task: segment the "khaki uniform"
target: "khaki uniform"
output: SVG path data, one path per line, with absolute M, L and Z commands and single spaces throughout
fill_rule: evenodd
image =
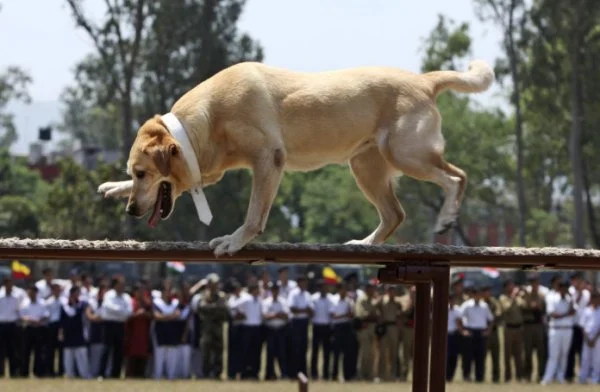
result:
M 385 333 L 380 339 L 379 375 L 385 380 L 394 380 L 398 363 L 398 353 L 399 347 L 401 326 L 400 321 L 402 313 L 402 306 L 397 297 L 392 299 L 386 294 L 379 303 L 379 306 L 383 325 L 385 325 Z
M 409 293 L 399 298 L 402 304 L 402 313 L 401 317 L 402 323 L 401 335 L 402 345 L 402 359 L 400 369 L 400 378 L 404 380 L 407 379 L 412 361 L 414 348 L 414 333 L 415 311 L 413 300 L 411 298 Z
M 364 296 L 358 299 L 355 308 L 355 317 L 362 320 L 362 326 L 357 332 L 357 337 L 359 345 L 359 377 L 364 380 L 372 381 L 374 379 L 375 353 L 376 334 L 375 333 L 376 321 L 380 316 L 377 302 L 374 298 L 370 298 Z M 374 317 L 375 321 L 366 320 L 366 318 Z
M 537 369 L 538 379 L 541 380 L 544 372 L 546 359 L 546 346 L 545 342 L 546 334 L 544 322 L 544 316 L 546 312 L 545 296 L 539 292 L 534 294 L 527 292 L 524 296 L 525 305 L 523 309 L 524 331 L 524 347 L 525 351 L 524 366 L 524 378 L 531 381 L 533 374 L 533 350 L 536 350 L 537 364 Z
M 486 351 L 490 354 L 492 362 L 492 382 L 499 382 L 500 378 L 500 345 L 498 327 L 502 319 L 502 309 L 499 301 L 493 297 L 485 299 L 494 317 L 494 322 L 489 335 L 486 341 Z
M 499 298 L 502 309 L 504 322 L 504 353 L 505 381 L 509 382 L 512 378 L 511 358 L 514 362 L 517 381 L 523 379 L 523 363 L 522 359 L 523 351 L 523 310 L 525 302 L 521 294 L 513 298 L 503 294 Z

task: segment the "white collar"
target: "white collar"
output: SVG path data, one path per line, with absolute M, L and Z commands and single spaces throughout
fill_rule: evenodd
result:
M 201 175 L 200 169 L 197 161 L 196 156 L 184 127 L 174 114 L 170 112 L 160 117 L 167 128 L 180 145 L 185 160 L 192 177 L 192 183 L 196 185 L 190 189 L 190 190 L 200 221 L 209 226 L 212 219 L 212 214 L 207 200 L 202 188 Z

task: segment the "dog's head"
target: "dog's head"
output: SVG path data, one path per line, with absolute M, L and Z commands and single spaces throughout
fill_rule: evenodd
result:
M 159 115 L 155 115 L 141 126 L 131 148 L 127 165 L 127 171 L 134 181 L 126 209 L 127 213 L 138 218 L 142 217 L 151 211 L 148 223 L 152 228 L 158 223 L 159 219 L 168 219 L 174 208 L 176 199 L 190 187 L 190 176 L 180 146 L 167 129 Z

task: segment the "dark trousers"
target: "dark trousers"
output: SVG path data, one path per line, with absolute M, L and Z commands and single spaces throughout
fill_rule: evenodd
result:
M 239 355 L 239 350 L 244 347 L 243 332 L 243 325 L 232 325 L 230 322 L 228 330 L 228 347 L 227 370 L 228 378 L 231 380 L 235 379 L 237 375 L 242 373 L 242 369 L 244 365 L 243 356 Z
M 289 374 L 286 348 L 286 334 L 285 327 L 277 328 L 267 328 L 267 352 L 266 379 L 271 380 L 276 380 L 275 369 L 275 359 L 277 359 L 281 374 L 281 378 L 287 378 Z
M 121 374 L 123 354 L 125 323 L 123 322 L 109 321 L 104 321 L 104 346 L 101 359 L 100 368 L 100 374 L 104 375 L 106 372 L 109 356 L 112 351 L 112 366 L 109 378 L 120 378 Z
M 244 344 L 243 358 L 244 364 L 242 372 L 242 378 L 258 380 L 260 368 L 261 356 L 261 326 L 244 326 L 243 337 Z
M 19 363 L 18 365 L 17 346 L 18 337 L 17 330 L 18 328 L 16 322 L 11 322 L 7 323 L 0 323 L 0 377 L 4 377 L 5 367 L 5 360 L 8 360 L 9 364 L 9 373 L 11 378 L 18 377 Z
M 569 351 L 568 356 L 567 366 L 565 374 L 565 380 L 570 381 L 574 378 L 575 374 L 576 356 L 578 356 L 580 365 L 581 365 L 581 354 L 583 346 L 583 329 L 579 326 L 573 326 L 573 335 Z
M 53 322 L 48 325 L 47 330 L 47 336 L 45 348 L 46 366 L 47 375 L 51 377 L 60 376 L 64 375 L 64 365 L 62 345 L 58 340 L 59 322 Z M 58 350 L 58 356 L 56 355 Z
M 473 362 L 475 363 L 475 381 L 480 382 L 484 382 L 485 368 L 486 338 L 483 334 L 483 330 L 469 329 L 470 335 L 471 336 L 463 337 L 463 345 L 464 349 L 463 354 L 463 374 L 470 374 L 470 370 Z M 469 377 L 464 379 L 469 380 Z
M 28 326 L 23 329 L 23 341 L 22 360 L 23 365 L 21 371 L 21 375 L 24 377 L 29 377 L 30 371 L 30 365 L 32 353 L 34 358 L 33 369 L 33 374 L 37 377 L 43 377 L 46 375 L 46 371 L 45 367 L 46 361 L 44 357 L 44 345 L 47 333 L 47 327 Z
M 313 379 L 318 379 L 318 369 L 319 347 L 321 347 L 323 356 L 323 365 L 321 374 L 322 378 L 326 380 L 329 379 L 329 370 L 331 331 L 331 325 L 325 325 L 313 324 L 312 331 L 311 367 L 311 375 Z
M 127 358 L 126 370 L 126 374 L 125 372 L 127 378 L 136 378 L 141 379 L 145 378 L 146 369 L 148 360 L 148 357 L 131 356 Z
M 461 335 L 457 332 L 448 334 L 447 345 L 447 360 L 446 379 L 449 383 L 453 380 L 455 373 L 457 365 L 458 357 L 460 351 L 459 340 Z
M 356 330 L 353 325 L 351 327 L 348 342 L 348 377 L 344 376 L 346 381 L 354 380 L 357 376 L 358 366 L 358 361 L 359 345 Z
M 292 337 L 294 352 L 293 360 L 290 361 L 293 365 L 294 372 L 291 376 L 295 377 L 300 371 L 307 376 L 307 364 L 308 336 L 308 319 L 292 319 Z
M 333 349 L 332 378 L 334 381 L 338 379 L 338 375 L 340 362 L 340 356 L 343 356 L 342 367 L 344 380 L 347 381 L 355 377 L 356 371 L 356 361 L 354 361 L 354 365 L 353 367 L 352 341 L 354 337 L 351 322 L 344 322 L 333 325 Z

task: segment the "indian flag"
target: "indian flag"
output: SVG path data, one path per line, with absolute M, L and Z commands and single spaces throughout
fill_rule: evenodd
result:
M 494 279 L 498 278 L 500 274 L 498 270 L 499 269 L 486 267 L 484 268 L 482 268 L 482 273 L 491 278 Z
M 16 260 L 13 260 L 11 266 L 12 273 L 12 277 L 15 279 L 22 279 L 27 278 L 29 277 L 31 273 L 30 268 Z
M 337 284 L 341 279 L 337 276 L 336 272 L 332 268 L 328 266 L 323 269 L 323 279 L 326 284 Z
M 181 274 L 186 271 L 185 270 L 185 265 L 183 262 L 177 261 L 171 261 L 167 262 L 167 268 L 168 272 L 175 274 Z

